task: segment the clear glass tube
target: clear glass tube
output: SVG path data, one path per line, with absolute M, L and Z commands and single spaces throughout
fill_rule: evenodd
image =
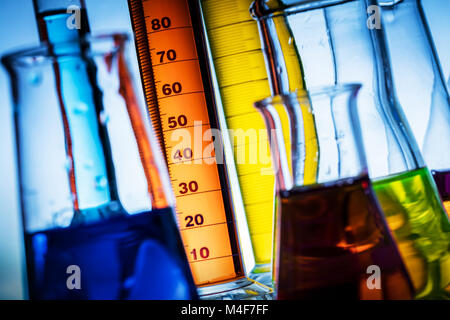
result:
M 86 38 L 46 45 L 8 55 L 2 58 L 12 80 L 22 207 L 25 237 L 30 298 L 38 299 L 196 299 L 196 291 L 175 220 L 173 209 L 174 201 L 167 170 L 144 109 L 138 103 L 126 62 L 124 51 L 126 35 L 116 34 L 93 38 Z M 67 272 L 77 268 L 82 272 L 78 284 L 82 289 L 77 288 L 77 281 L 69 284 Z
M 276 174 L 279 199 L 279 205 L 275 221 L 275 249 L 274 274 L 277 299 L 316 298 L 331 298 L 337 296 L 349 299 L 408 299 L 412 297 L 413 288 L 369 181 L 357 116 L 356 97 L 360 86 L 349 84 L 278 96 L 254 103 L 265 119 L 270 138 L 274 169 Z M 307 113 L 313 121 L 317 134 L 314 139 L 318 151 L 315 155 L 318 159 L 317 183 L 304 182 L 300 170 L 310 151 L 305 147 L 312 141 L 306 141 L 304 117 Z M 372 267 L 379 268 L 382 285 L 373 290 L 369 284 L 367 270 Z M 291 152 L 286 152 L 286 145 L 290 146 Z
M 269 78 L 286 93 L 291 73 L 297 80 L 300 73 L 307 87 L 352 82 L 362 83 L 358 99 L 358 112 L 370 178 L 375 180 L 374 187 L 390 227 L 393 231 L 415 287 L 417 298 L 449 298 L 449 273 L 448 269 L 450 222 L 440 201 L 436 186 L 423 160 L 419 149 L 396 96 L 387 46 L 381 22 L 381 28 L 371 28 L 369 7 L 378 3 L 373 0 L 264 1 L 258 0 L 252 6 L 252 13 L 259 23 L 261 40 L 265 44 L 266 64 L 274 64 L 278 74 L 284 75 L 284 84 L 270 73 Z M 288 47 L 302 60 L 296 65 L 287 63 L 283 47 Z M 289 36 L 279 32 L 278 24 L 284 24 Z

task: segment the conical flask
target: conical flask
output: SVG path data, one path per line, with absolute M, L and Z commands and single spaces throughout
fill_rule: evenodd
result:
M 361 136 L 357 121 L 355 99 L 360 86 L 349 84 L 277 96 L 255 103 L 265 120 L 269 134 L 275 174 L 276 173 L 279 204 L 275 222 L 274 280 L 278 299 L 340 298 L 345 299 L 408 299 L 412 297 L 413 288 L 398 250 L 377 201 L 368 176 Z M 315 144 L 318 150 L 314 156 L 318 159 L 317 182 L 309 183 L 304 181 L 303 168 L 308 150 L 305 146 L 313 142 L 305 140 L 305 119 L 312 119 L 316 131 Z M 285 145 L 290 145 L 290 152 L 286 152 Z
M 258 161 L 247 160 L 251 151 L 247 152 L 249 146 L 246 139 L 239 139 L 236 134 L 230 134 L 230 140 L 233 144 L 236 167 L 238 178 L 255 258 L 255 266 L 250 276 L 264 284 L 271 283 L 272 226 L 275 196 L 274 183 L 275 179 L 271 170 L 269 146 L 264 123 L 259 114 L 253 107 L 253 103 L 266 97 L 271 94 L 266 72 L 264 59 L 259 38 L 257 22 L 252 19 L 248 9 L 253 0 L 201 0 L 202 13 L 210 49 L 210 54 L 220 96 L 221 105 L 229 132 L 251 132 L 255 130 L 259 132 L 255 145 L 259 145 L 259 156 Z
M 450 137 L 450 100 L 446 85 L 446 81 L 442 71 L 424 12 L 421 0 L 378 0 L 379 7 L 373 7 L 373 14 L 381 14 L 383 25 L 382 31 L 385 36 L 391 63 L 396 94 L 421 150 L 425 161 L 432 173 L 443 201 L 448 213 L 450 213 L 450 139 L 443 137 Z
M 266 62 L 277 70 L 277 77 L 269 74 L 271 81 L 285 92 L 292 86 L 290 79 L 303 78 L 306 87 L 352 82 L 362 83 L 362 87 L 358 97 L 358 112 L 370 178 L 374 180 L 374 188 L 390 227 L 393 232 L 415 288 L 416 298 L 448 298 L 450 290 L 449 246 L 450 242 L 450 223 L 440 200 L 436 186 L 426 165 L 396 97 L 391 72 L 391 66 L 382 27 L 373 26 L 371 6 L 378 4 L 373 0 L 266 1 L 258 0 L 252 5 L 252 11 L 260 26 L 261 40 L 265 47 Z M 286 62 L 286 48 L 301 59 L 296 64 Z M 282 24 L 284 32 L 280 34 L 276 26 Z M 313 174 L 312 170 L 305 166 L 305 174 Z
M 174 202 L 167 171 L 144 109 L 139 104 L 127 66 L 124 48 L 127 39 L 126 35 L 115 34 L 96 37 L 77 38 L 72 41 L 49 44 L 4 56 L 3 61 L 9 72 L 12 82 L 22 207 L 25 239 L 29 293 L 31 299 L 196 299 L 197 294 L 176 223 L 173 208 Z

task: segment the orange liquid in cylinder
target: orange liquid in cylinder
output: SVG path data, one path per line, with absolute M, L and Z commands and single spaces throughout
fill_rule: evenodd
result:
M 206 285 L 243 277 L 242 265 L 233 214 L 227 187 L 226 172 L 223 164 L 216 164 L 216 154 L 210 129 L 217 128 L 210 85 L 205 79 L 204 63 L 200 64 L 196 40 L 187 0 L 130 0 L 130 10 L 136 38 L 136 43 L 144 89 L 151 118 L 166 157 L 169 173 L 176 199 L 176 208 L 179 227 L 194 279 L 197 285 Z

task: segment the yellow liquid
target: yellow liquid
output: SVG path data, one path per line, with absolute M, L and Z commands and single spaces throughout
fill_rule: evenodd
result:
M 216 75 L 218 82 L 228 129 L 241 130 L 250 134 L 251 129 L 256 131 L 258 143 L 250 143 L 248 139 L 233 140 L 232 136 L 236 166 L 257 266 L 271 264 L 273 239 L 272 235 L 274 204 L 275 197 L 274 190 L 275 181 L 271 164 L 266 128 L 263 118 L 253 106 L 254 102 L 269 97 L 271 93 L 257 23 L 250 15 L 249 8 L 253 0 L 201 0 L 202 7 Z M 283 57 L 288 75 L 289 91 L 304 90 L 301 65 L 292 39 L 284 20 L 275 20 L 278 35 L 282 41 Z M 305 183 L 312 183 L 316 180 L 318 151 L 315 127 L 312 120 L 312 114 L 308 105 L 302 105 L 305 128 L 305 141 L 313 141 L 306 144 L 306 154 L 304 174 Z M 286 150 L 290 156 L 290 145 L 286 144 Z M 289 132 L 284 131 L 285 137 L 288 142 Z M 280 121 L 288 121 L 287 116 Z M 284 124 L 282 128 L 290 128 Z M 260 272 L 269 270 L 262 268 Z M 258 159 L 254 159 L 256 152 Z

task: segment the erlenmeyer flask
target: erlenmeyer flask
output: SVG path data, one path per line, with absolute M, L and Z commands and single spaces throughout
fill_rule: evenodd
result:
M 64 42 L 71 41 L 90 33 L 90 28 L 84 0 L 33 0 L 33 2 L 40 40 L 51 43 Z
M 255 258 L 238 183 L 228 133 L 224 128 L 224 118 L 215 95 L 214 85 L 211 78 L 210 65 L 200 11 L 199 1 L 177 0 L 128 0 L 129 12 L 136 42 L 136 50 L 143 87 L 149 113 L 152 115 L 153 126 L 165 156 L 176 200 L 177 217 L 183 242 L 201 299 L 249 299 L 270 297 L 272 290 L 248 277 L 250 272 L 255 269 Z
M 377 0 L 380 6 L 383 25 L 382 32 L 384 32 L 391 61 L 395 89 L 400 103 L 422 152 L 425 162 L 432 172 L 441 196 L 448 213 L 450 213 L 450 138 L 450 100 L 445 81 L 441 68 L 422 5 L 422 0 Z
M 292 72 L 302 73 L 307 87 L 347 82 L 357 82 L 363 85 L 358 98 L 358 112 L 367 159 L 370 178 L 376 180 L 374 187 L 390 227 L 393 232 L 415 288 L 417 298 L 448 298 L 450 290 L 449 246 L 450 242 L 450 222 L 440 201 L 436 186 L 421 156 L 419 149 L 397 100 L 391 75 L 391 68 L 382 28 L 372 25 L 370 6 L 378 4 L 373 0 L 264 1 L 258 0 L 252 5 L 252 11 L 260 26 L 262 41 L 266 47 L 267 64 L 286 61 L 280 48 L 288 46 L 301 58 L 301 69 L 293 70 L 284 67 L 286 63 L 277 63 L 285 83 Z M 274 26 L 276 20 L 282 20 L 291 36 L 279 35 Z M 272 82 L 280 82 L 277 78 L 271 77 Z
M 259 38 L 257 22 L 252 19 L 248 9 L 253 0 L 201 0 L 202 13 L 210 49 L 210 54 L 220 96 L 221 108 L 226 119 L 226 125 L 229 130 L 240 188 L 255 258 L 255 266 L 249 276 L 264 284 L 271 284 L 271 275 L 272 227 L 275 195 L 274 184 L 275 180 L 271 168 L 269 147 L 264 122 L 259 114 L 253 107 L 253 103 L 266 97 L 271 94 L 265 68 L 264 59 Z M 241 139 L 236 133 L 242 132 L 251 134 L 254 130 L 258 132 L 257 141 L 251 144 L 246 139 Z M 258 161 L 251 160 L 248 150 L 258 145 L 259 153 Z
M 360 86 L 349 84 L 303 92 L 277 96 L 255 103 L 265 119 L 270 139 L 279 198 L 279 207 L 275 222 L 275 254 L 274 271 L 276 291 L 278 299 L 315 298 L 374 299 L 408 299 L 412 297 L 413 288 L 396 246 L 377 201 L 368 176 L 356 113 L 355 99 Z M 316 142 L 319 151 L 315 155 L 318 161 L 317 184 L 305 182 L 302 169 L 307 153 L 305 137 L 304 113 L 308 113 L 308 119 L 313 119 L 317 131 Z M 291 145 L 290 154 L 286 153 L 285 145 Z
M 197 294 L 176 223 L 173 208 L 174 202 L 167 171 L 144 109 L 139 105 L 125 59 L 124 48 L 127 36 L 116 34 L 94 38 L 77 39 L 71 42 L 59 42 L 5 56 L 3 62 L 10 73 L 12 81 L 17 138 L 17 145 L 30 298 L 37 299 L 195 299 Z

